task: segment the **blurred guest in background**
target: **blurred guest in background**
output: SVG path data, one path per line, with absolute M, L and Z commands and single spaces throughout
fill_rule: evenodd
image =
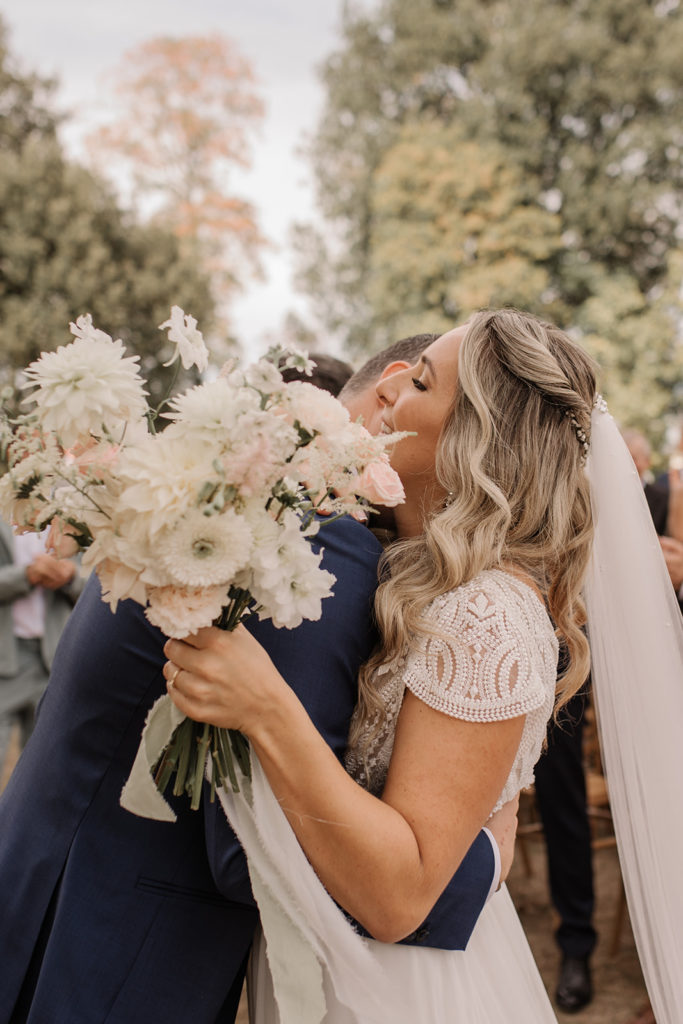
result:
M 8 524 L 0 519 L 0 770 L 4 764 L 13 725 L 20 727 L 20 745 L 22 749 L 32 730 L 36 706 L 46 687 L 50 668 L 59 637 L 83 585 L 76 562 L 69 559 L 58 559 L 45 550 L 45 534 L 15 534 Z
M 644 492 L 660 542 L 669 574 L 683 613 L 683 469 L 679 468 L 677 461 L 674 457 L 669 472 L 655 481 L 651 469 L 651 447 L 646 437 L 638 430 L 630 428 L 622 431 L 622 435 L 634 461 L 644 488 Z

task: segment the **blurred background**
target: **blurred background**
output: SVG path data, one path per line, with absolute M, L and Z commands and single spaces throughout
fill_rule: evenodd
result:
M 365 355 L 406 334 L 447 329 L 481 306 L 513 304 L 549 317 L 569 329 L 595 354 L 603 366 L 603 389 L 620 423 L 641 429 L 652 444 L 655 469 L 678 442 L 681 415 L 683 222 L 681 196 L 683 33 L 679 0 L 352 0 L 321 4 L 313 0 L 254 0 L 248 5 L 211 0 L 94 4 L 85 0 L 5 0 L 0 9 L 0 334 L 4 379 L 40 351 L 68 341 L 68 322 L 88 310 L 97 325 L 141 354 L 152 377 L 163 354 L 157 328 L 175 302 L 197 317 L 219 364 L 229 351 L 259 355 L 275 336 L 360 362 Z

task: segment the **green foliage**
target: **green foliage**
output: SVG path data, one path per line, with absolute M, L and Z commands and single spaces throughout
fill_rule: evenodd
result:
M 328 98 L 310 151 L 326 230 L 299 229 L 296 237 L 301 256 L 301 283 L 310 293 L 324 331 L 338 333 L 352 350 L 372 349 L 409 329 L 436 329 L 451 324 L 475 304 L 514 302 L 578 327 L 607 359 L 605 390 L 632 389 L 623 411 L 639 421 L 681 408 L 674 377 L 679 368 L 675 326 L 683 313 L 673 259 L 682 216 L 683 132 L 680 115 L 683 96 L 683 19 L 678 0 L 386 0 L 373 12 L 346 4 L 340 46 L 322 69 Z M 637 412 L 636 385 L 627 383 L 627 366 L 647 391 Z M 649 365 L 662 358 L 666 369 Z
M 683 267 L 683 252 L 672 254 L 672 277 L 677 276 L 677 282 L 659 290 L 656 297 L 648 299 L 643 296 L 635 280 L 625 272 L 603 275 L 594 282 L 594 294 L 580 309 L 577 321 L 582 341 L 600 364 L 602 371 L 602 388 L 612 413 L 621 424 L 636 427 L 649 437 L 656 452 L 663 449 L 667 422 L 675 421 L 683 403 L 683 348 L 680 335 L 681 307 L 678 293 Z
M 165 337 L 155 328 L 167 318 L 173 302 L 196 315 L 205 329 L 209 324 L 212 307 L 208 286 L 192 259 L 182 253 L 180 244 L 171 232 L 140 225 L 120 210 L 106 186 L 83 168 L 66 162 L 56 144 L 30 141 L 18 153 L 0 152 L 0 347 L 11 368 L 18 368 L 44 351 L 69 342 L 68 323 L 86 311 L 92 314 L 95 326 L 123 340 L 130 352 L 157 362 Z
M 373 242 L 370 250 L 367 289 L 372 309 L 382 311 L 372 326 L 373 342 L 382 344 L 426 329 L 440 333 L 483 306 L 516 305 L 549 317 L 553 300 L 547 263 L 561 247 L 559 218 L 541 207 L 520 168 L 507 162 L 504 149 L 496 143 L 467 139 L 459 128 L 424 119 L 407 122 L 374 174 L 372 194 Z
M 54 133 L 55 120 L 36 100 L 38 79 L 20 76 L 10 69 L 10 59 L 0 37 L 0 110 L 8 117 L 0 116 L 0 350 L 3 356 L 0 384 L 13 382 L 16 371 L 43 352 L 71 341 L 68 324 L 85 312 L 91 313 L 95 326 L 123 340 L 131 354 L 139 354 L 154 395 L 162 393 L 170 372 L 159 367 L 165 356 L 166 337 L 156 327 L 168 318 L 171 304 L 178 304 L 197 317 L 203 330 L 211 328 L 214 310 L 209 285 L 190 244 L 162 227 L 142 225 L 118 206 L 107 184 L 85 169 L 65 159 Z

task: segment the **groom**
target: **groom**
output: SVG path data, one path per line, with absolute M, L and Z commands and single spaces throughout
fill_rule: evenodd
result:
M 235 1018 L 247 955 L 257 920 L 243 856 L 218 805 L 204 802 L 204 812 L 191 812 L 184 798 L 173 801 L 179 820 L 172 824 L 137 818 L 119 807 L 119 794 L 131 767 L 147 712 L 166 687 L 162 674 L 164 636 L 148 622 L 140 605 L 123 601 L 115 616 L 101 600 L 96 577 L 89 581 L 63 636 L 34 733 L 0 801 L 0 1024 L 74 1024 L 128 1024 L 162 1020 L 168 1024 L 227 1024 Z M 369 530 L 351 519 L 325 524 L 320 533 L 324 566 L 337 577 L 334 597 L 325 600 L 320 622 L 304 622 L 297 630 L 275 630 L 269 622 L 251 621 L 250 626 L 306 706 L 314 722 L 339 757 L 343 751 L 356 695 L 356 672 L 376 641 L 370 623 L 380 546 Z M 494 851 L 486 835 L 481 832 L 451 885 L 412 941 L 455 948 L 465 946 L 494 877 Z

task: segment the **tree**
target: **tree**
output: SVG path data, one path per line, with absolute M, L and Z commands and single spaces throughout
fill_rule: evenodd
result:
M 59 118 L 50 106 L 54 82 L 34 74 L 26 74 L 19 71 L 9 50 L 8 31 L 0 16 L 0 96 L 2 100 L 0 107 L 0 150 L 18 150 L 30 138 L 54 139 Z
M 373 235 L 368 264 L 367 292 L 372 308 L 382 312 L 372 324 L 373 342 L 378 345 L 425 330 L 443 332 L 481 306 L 515 305 L 550 316 L 553 299 L 547 262 L 561 246 L 559 217 L 539 206 L 528 176 L 506 159 L 505 150 L 495 142 L 479 142 L 467 138 L 457 126 L 444 126 L 434 119 L 408 120 L 374 173 L 371 200 Z
M 16 370 L 44 351 L 69 342 L 68 323 L 88 311 L 97 327 L 123 340 L 130 352 L 140 354 L 158 392 L 168 374 L 159 367 L 159 355 L 163 355 L 164 337 L 156 328 L 167 318 L 172 304 L 178 304 L 197 317 L 204 328 L 210 327 L 213 307 L 207 278 L 181 252 L 177 237 L 160 227 L 142 225 L 120 209 L 105 183 L 83 168 L 65 160 L 57 143 L 31 139 L 17 152 L 0 152 L 0 343 L 7 365 Z
M 154 38 L 129 51 L 113 78 L 121 114 L 91 136 L 91 151 L 99 166 L 115 166 L 122 161 L 130 169 L 138 197 L 156 201 L 156 219 L 171 226 L 177 236 L 195 246 L 206 267 L 216 273 L 217 296 L 229 296 L 244 278 L 244 270 L 258 271 L 258 253 L 264 243 L 252 204 L 229 192 L 230 175 L 236 166 L 248 167 L 250 138 L 263 113 L 263 105 L 255 89 L 252 69 L 229 40 L 214 34 L 210 37 Z
M 683 277 L 683 252 L 679 250 L 670 255 L 670 274 L 654 296 L 644 297 L 633 277 L 625 272 L 604 274 L 592 284 L 594 293 L 580 308 L 576 321 L 582 340 L 600 363 L 603 389 L 611 412 L 620 423 L 640 429 L 652 442 L 656 453 L 666 445 L 666 423 L 677 423 L 683 403 L 683 346 L 681 342 L 681 318 L 680 283 Z
M 89 311 L 97 327 L 124 340 L 130 352 L 141 356 L 154 394 L 162 390 L 169 372 L 159 366 L 164 357 L 165 337 L 156 326 L 167 319 L 172 304 L 179 304 L 198 318 L 203 328 L 211 327 L 214 309 L 208 278 L 183 250 L 175 234 L 160 226 L 143 225 L 130 213 L 120 208 L 106 182 L 65 158 L 55 132 L 59 119 L 50 106 L 50 85 L 34 75 L 17 71 L 0 21 L 0 345 L 3 356 L 1 383 L 12 383 L 17 370 L 43 352 L 69 342 L 69 322 Z
M 533 263 L 544 272 L 533 307 L 545 306 L 565 327 L 582 323 L 592 339 L 595 304 L 606 302 L 605 282 L 612 277 L 653 316 L 669 339 L 674 336 L 681 298 L 673 298 L 661 323 L 657 294 L 671 285 L 670 254 L 676 250 L 683 211 L 681 201 L 683 133 L 679 114 L 683 97 L 683 17 L 677 0 L 497 0 L 385 0 L 375 12 L 346 3 L 340 48 L 327 60 L 322 73 L 328 97 L 310 150 L 325 229 L 298 231 L 303 283 L 326 330 L 336 332 L 352 348 L 373 347 L 385 318 L 395 317 L 396 289 L 378 285 L 378 266 L 406 264 L 405 270 L 420 279 L 420 267 L 408 268 L 407 228 L 398 216 L 387 217 L 397 180 L 385 172 L 393 152 L 415 163 L 415 174 L 424 184 L 426 165 L 418 152 L 401 150 L 408 124 L 439 126 L 447 139 L 452 128 L 487 153 L 494 144 L 514 179 L 525 184 L 518 197 L 525 214 L 541 209 L 557 215 L 550 245 Z M 604 310 L 599 336 L 622 348 L 634 344 L 634 334 L 619 327 L 624 307 Z M 413 321 L 429 328 L 431 278 L 407 295 Z M 463 282 L 473 269 L 472 260 L 454 245 L 451 278 Z M 644 373 L 652 388 L 661 390 L 659 409 L 670 405 L 664 382 Z M 456 221 L 465 195 L 460 193 L 441 214 Z M 451 177 L 460 179 L 461 145 L 452 149 Z M 482 281 L 494 271 L 478 249 Z M 435 186 L 430 189 L 430 203 L 448 205 Z M 433 151 L 433 135 L 421 143 Z M 405 168 L 404 185 L 414 167 Z

